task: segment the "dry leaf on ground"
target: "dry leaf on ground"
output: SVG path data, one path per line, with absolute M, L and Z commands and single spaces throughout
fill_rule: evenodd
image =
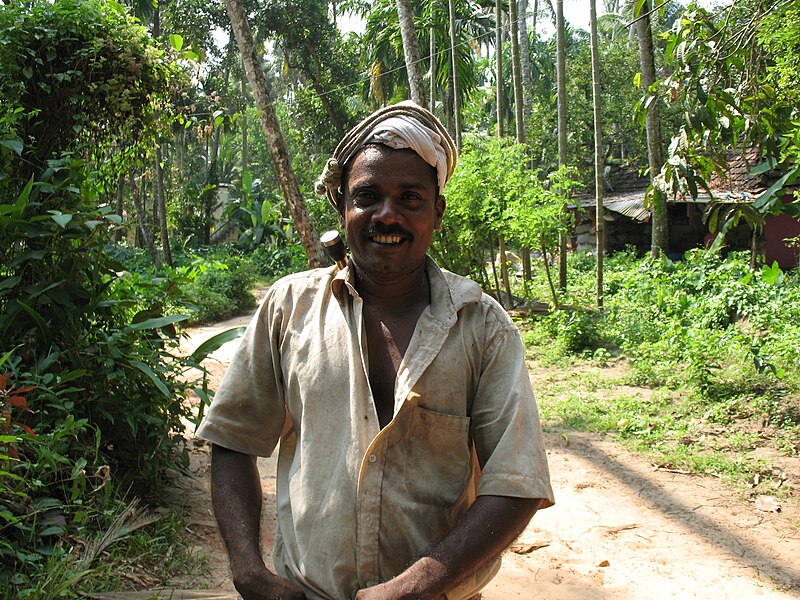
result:
M 509 551 L 518 554 L 527 554 L 534 551 L 550 545 L 550 541 L 542 541 L 527 544 L 525 543 L 520 543 L 514 544 L 509 547 Z
M 760 511 L 767 512 L 780 512 L 781 508 L 781 504 L 775 497 L 771 496 L 759 496 L 755 501 L 755 508 Z

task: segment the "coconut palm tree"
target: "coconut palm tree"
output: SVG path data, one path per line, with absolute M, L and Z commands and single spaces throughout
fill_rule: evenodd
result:
M 411 0 L 396 0 L 396 4 L 406 67 L 411 96 L 412 100 L 421 106 L 426 106 L 425 91 L 423 83 L 423 67 L 420 56 L 420 47 L 412 9 Z

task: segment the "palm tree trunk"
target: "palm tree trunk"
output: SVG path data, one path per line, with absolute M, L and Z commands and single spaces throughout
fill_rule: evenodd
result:
M 433 19 L 434 8 L 436 0 L 430 0 L 429 11 L 430 11 L 431 25 L 429 32 L 429 59 L 430 65 L 429 108 L 430 112 L 435 114 L 436 96 L 436 77 L 437 73 L 436 66 L 436 30 L 433 25 L 434 17 Z
M 295 226 L 308 259 L 309 266 L 313 268 L 327 264 L 312 222 L 310 218 L 288 155 L 288 151 L 273 107 L 260 59 L 256 51 L 252 32 L 241 0 L 226 0 L 226 6 L 245 67 L 251 89 L 281 188 Z
M 453 83 L 453 108 L 454 118 L 455 144 L 457 149 L 461 150 L 461 105 L 460 90 L 458 72 L 457 49 L 455 27 L 455 0 L 449 0 L 449 24 L 451 51 L 451 56 Z
M 510 28 L 511 44 L 512 66 L 512 75 L 514 91 L 516 143 L 525 143 L 525 128 L 523 110 L 523 93 L 520 54 L 520 47 L 518 22 L 517 0 L 510 0 L 509 4 L 510 12 Z
M 565 54 L 565 30 L 563 10 L 563 0 L 556 0 L 555 12 L 556 16 L 557 59 L 556 63 L 557 81 L 558 131 L 558 156 L 559 166 L 567 166 L 567 104 L 565 71 L 566 67 Z M 559 288 L 563 291 L 567 289 L 567 236 L 562 232 L 559 236 Z
M 426 106 L 425 89 L 423 82 L 423 76 L 418 37 L 414 23 L 414 17 L 411 0 L 394 0 L 397 8 L 404 53 L 405 61 L 411 95 L 411 99 L 420 106 Z
M 559 306 L 558 295 L 554 286 L 550 268 L 549 260 L 547 254 L 547 248 L 544 239 L 542 237 L 540 246 L 544 268 L 550 291 L 554 308 L 558 310 Z
M 594 119 L 595 155 L 596 223 L 595 227 L 596 243 L 596 306 L 601 309 L 603 305 L 603 259 L 605 235 L 604 206 L 603 202 L 604 190 L 604 162 L 601 109 L 600 71 L 597 26 L 596 0 L 590 0 L 590 29 Z
M 532 86 L 532 79 L 529 37 L 527 25 L 528 0 L 519 0 L 519 6 L 518 10 L 520 59 L 523 91 L 523 115 L 526 123 L 528 122 L 532 113 L 531 90 Z
M 651 229 L 652 227 L 651 246 L 651 253 L 654 258 L 668 252 L 669 236 L 666 199 L 663 193 L 654 186 L 655 178 L 660 171 L 664 161 L 660 138 L 660 120 L 657 96 L 647 107 L 645 120 L 647 136 L 647 144 L 651 186 L 653 187 Z M 657 93 L 653 86 L 655 82 L 655 71 L 652 34 L 649 12 L 649 2 L 645 0 L 641 7 L 641 16 L 636 21 L 636 25 L 641 73 L 641 83 L 643 91 L 646 95 Z
M 502 42 L 503 31 L 502 24 L 502 0 L 496 0 L 495 14 L 496 18 L 496 42 L 495 46 L 496 54 L 496 93 L 497 115 L 497 133 L 499 140 L 505 136 L 503 117 L 504 111 L 503 80 L 502 69 L 503 71 Z
M 521 144 L 525 143 L 526 139 L 524 107 L 526 95 L 523 88 L 523 73 L 521 55 L 521 47 L 527 48 L 527 33 L 521 41 L 521 31 L 518 24 L 524 21 L 524 14 L 520 17 L 517 0 L 510 0 L 509 4 L 510 10 L 510 26 L 512 57 L 512 75 L 514 86 L 515 120 L 516 143 Z M 523 273 L 523 279 L 531 280 L 530 251 L 526 248 L 520 248 Z

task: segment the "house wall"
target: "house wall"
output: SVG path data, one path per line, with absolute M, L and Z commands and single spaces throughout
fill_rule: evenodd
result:
M 620 214 L 608 211 L 607 215 L 610 220 L 605 221 L 606 242 L 605 246 L 606 252 L 611 253 L 624 250 L 629 246 L 633 246 L 643 251 L 649 248 L 651 233 L 650 224 L 637 221 Z M 595 216 L 594 212 L 580 211 L 576 215 L 576 224 L 571 245 L 571 249 L 587 251 L 594 251 L 596 247 L 596 239 Z
M 706 245 L 708 229 L 703 220 L 705 204 L 678 203 L 668 206 L 670 222 L 670 257 L 676 260 L 681 260 L 686 251 Z M 606 251 L 611 253 L 624 250 L 628 247 L 633 246 L 643 253 L 649 252 L 651 245 L 651 225 L 649 221 L 642 222 L 613 211 L 607 211 L 606 230 Z M 582 250 L 594 250 L 596 246 L 595 235 L 595 215 L 593 211 L 584 210 L 576 212 L 576 224 L 572 240 L 571 249 Z M 748 250 L 751 245 L 752 229 L 745 223 L 741 223 L 727 234 L 725 246 L 727 250 Z
M 786 238 L 793 238 L 800 237 L 800 220 L 784 214 L 782 215 L 770 215 L 766 217 L 764 225 L 765 251 L 767 265 L 777 261 L 781 269 L 789 269 L 798 266 L 798 254 L 800 250 L 797 246 L 792 247 L 786 244 Z

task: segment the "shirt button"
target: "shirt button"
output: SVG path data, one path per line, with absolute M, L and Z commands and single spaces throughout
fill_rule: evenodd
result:
M 370 454 L 368 458 L 368 459 L 370 463 L 374 463 L 376 462 L 377 458 L 375 454 Z

